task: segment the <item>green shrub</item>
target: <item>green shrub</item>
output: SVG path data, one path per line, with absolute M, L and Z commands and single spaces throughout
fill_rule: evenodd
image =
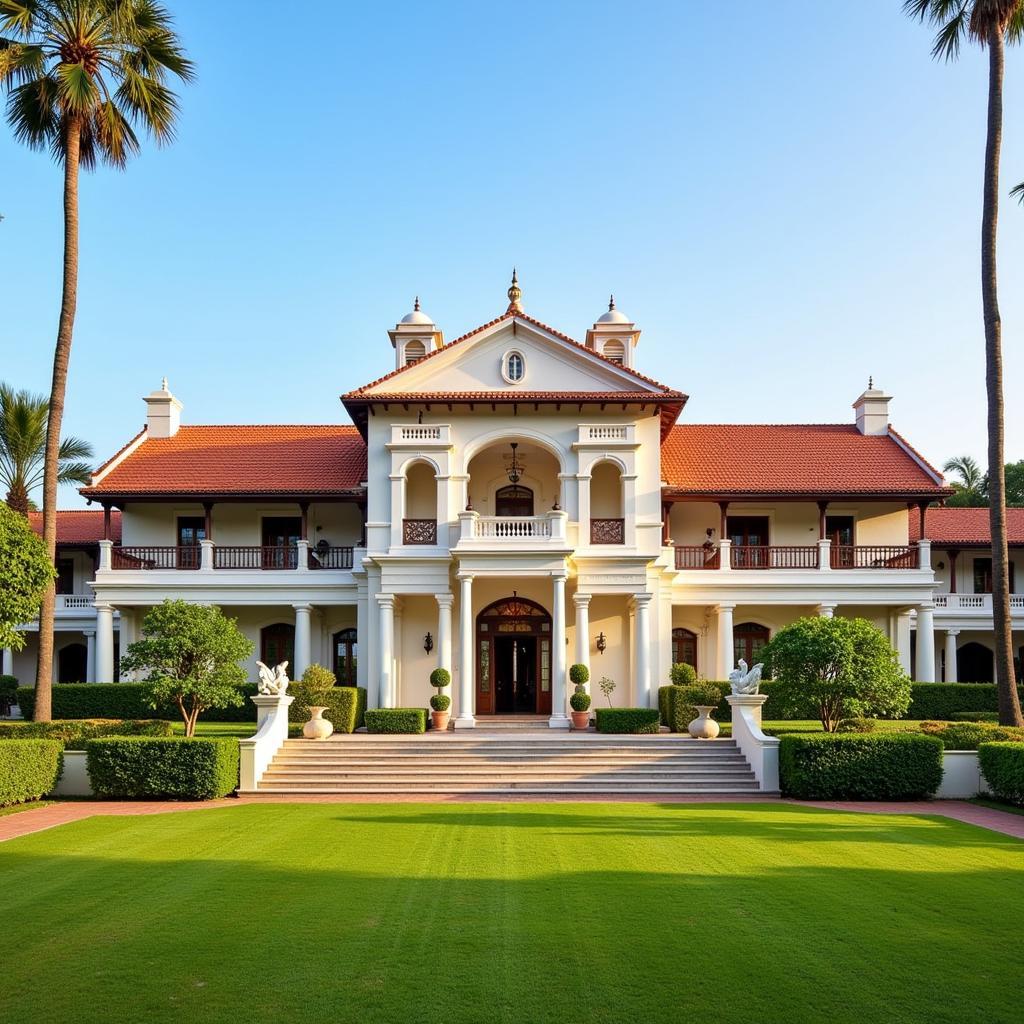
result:
M 696 705 L 709 705 L 717 708 L 721 706 L 724 696 L 731 691 L 731 684 L 711 681 L 701 681 L 693 684 L 664 686 L 659 688 L 659 710 L 662 724 L 666 725 L 673 732 L 686 734 L 689 723 L 698 717 Z M 725 721 L 729 716 L 722 716 Z
M 63 744 L 57 739 L 24 739 L 0 744 L 0 807 L 16 804 L 38 799 L 52 791 L 61 775 L 63 764 Z
M 443 668 L 436 668 L 431 672 L 429 680 L 432 687 L 439 689 L 443 689 L 447 687 L 451 684 L 451 676 L 449 671 Z
M 71 719 L 46 722 L 18 721 L 0 723 L 0 740 L 16 740 L 34 738 L 56 739 L 61 741 L 66 749 L 81 750 L 87 740 L 109 736 L 172 736 L 174 731 L 172 723 L 164 720 L 137 720 Z
M 365 712 L 365 717 L 367 732 L 375 734 L 417 734 L 424 733 L 426 729 L 427 714 L 424 708 L 388 708 L 386 709 L 370 709 Z
M 874 735 L 838 734 L 781 735 L 779 751 L 780 783 L 783 794 L 800 799 L 835 800 L 905 800 L 920 799 L 934 794 L 942 780 L 942 743 L 937 737 L 911 733 L 883 733 Z
M 979 746 L 979 764 L 989 790 L 999 799 L 1020 806 L 1024 806 L 1024 742 L 986 742 Z
M 12 705 L 17 704 L 18 679 L 12 675 L 0 675 L 0 713 L 4 714 L 8 714 Z
M 87 744 L 87 769 L 94 793 L 101 796 L 125 799 L 172 799 L 203 800 L 226 796 L 237 788 L 239 775 L 239 744 L 235 738 L 154 738 L 128 737 L 89 740 Z
M 579 689 L 570 694 L 570 705 L 573 711 L 582 713 L 588 711 L 591 706 L 591 697 L 584 689 Z
M 311 664 L 305 671 L 300 681 L 292 684 L 290 691 L 296 698 L 296 703 L 305 707 L 324 706 L 322 699 L 335 687 L 337 682 L 335 674 L 325 667 L 318 664 Z
M 949 717 L 954 721 L 978 722 L 998 724 L 999 715 L 997 711 L 961 711 L 952 713 Z
M 57 684 L 52 687 L 52 718 L 57 719 L 145 719 L 153 716 L 152 697 L 152 686 L 147 683 L 91 683 L 87 684 Z M 28 719 L 34 715 L 35 697 L 34 687 L 18 687 L 17 701 L 24 717 Z
M 671 666 L 669 676 L 672 685 L 679 686 L 686 686 L 695 684 L 698 679 L 696 671 L 693 666 L 686 663 L 676 663 Z
M 838 724 L 837 729 L 837 733 L 854 733 L 865 734 L 874 732 L 877 727 L 877 720 L 872 718 L 849 718 L 841 720 Z
M 336 686 L 317 697 L 317 706 L 327 707 L 323 717 L 333 725 L 336 732 L 343 733 L 351 733 L 363 726 L 367 700 L 366 689 L 361 687 L 348 687 Z M 304 702 L 305 694 L 299 692 L 290 710 L 290 718 L 301 723 L 308 720 L 310 705 Z
M 576 688 L 580 689 L 588 683 L 590 678 L 590 673 L 588 667 L 583 664 L 577 663 L 570 666 L 569 673 L 569 678 Z
M 976 722 L 928 722 L 920 723 L 919 731 L 927 735 L 938 736 L 946 750 L 976 750 L 983 742 L 1024 742 L 1024 729 L 1000 726 L 996 724 Z
M 657 709 L 647 708 L 597 708 L 596 715 L 598 732 L 613 734 L 645 734 L 658 733 L 660 726 L 660 716 Z
M 912 683 L 912 701 L 906 716 L 912 719 L 949 720 L 958 714 L 966 712 L 998 712 L 998 697 L 995 683 Z M 1024 700 L 1024 688 L 1019 688 L 1019 692 Z
M 451 704 L 451 697 L 447 695 L 438 693 L 430 698 L 430 706 L 432 710 L 439 712 L 449 711 Z

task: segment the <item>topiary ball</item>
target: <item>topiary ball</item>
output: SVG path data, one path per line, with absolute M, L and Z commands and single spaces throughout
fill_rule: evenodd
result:
M 429 702 L 432 710 L 439 712 L 449 711 L 451 704 L 451 699 L 448 695 L 438 694 L 431 697 Z
M 583 712 L 588 711 L 591 705 L 591 696 L 584 691 L 578 689 L 570 697 L 570 705 L 572 709 L 577 712 Z
M 440 689 L 448 687 L 451 682 L 451 676 L 448 670 L 441 668 L 437 668 L 430 673 L 430 685 L 435 688 Z
M 583 686 L 590 680 L 590 675 L 588 667 L 583 664 L 578 663 L 572 665 L 569 670 L 569 680 L 578 688 Z

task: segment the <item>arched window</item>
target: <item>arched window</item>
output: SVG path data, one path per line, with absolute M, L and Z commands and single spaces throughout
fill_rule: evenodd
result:
M 512 351 L 505 354 L 502 364 L 502 374 L 507 383 L 518 383 L 523 380 L 525 373 L 525 361 L 523 355 L 517 351 Z
M 406 473 L 405 512 L 403 519 L 403 543 L 432 545 L 437 543 L 437 484 L 434 466 L 424 462 L 417 462 L 409 467 Z
M 357 675 L 357 657 L 358 653 L 357 630 L 353 628 L 348 628 L 333 634 L 333 653 L 334 671 L 338 685 L 347 686 L 355 686 Z
M 519 485 L 511 485 L 497 489 L 495 496 L 495 515 L 500 516 L 532 516 L 534 512 L 534 493 L 530 488 Z
M 294 667 L 294 641 L 295 629 L 293 624 L 283 623 L 277 623 L 263 628 L 260 633 L 260 660 L 269 666 L 274 666 L 283 661 L 288 661 L 290 669 Z
M 672 664 L 688 664 L 696 670 L 698 669 L 697 652 L 697 635 L 688 629 L 679 627 L 672 630 Z
M 87 680 L 87 646 L 79 643 L 71 643 L 62 648 L 58 654 L 58 683 L 81 683 Z
M 605 343 L 603 350 L 603 355 L 609 360 L 620 364 L 624 364 L 625 351 L 625 347 L 622 341 L 617 339 L 611 339 Z
M 593 466 L 590 485 L 591 544 L 624 544 L 625 538 L 623 507 L 623 489 L 620 469 L 616 463 L 605 461 Z
M 770 632 L 768 628 L 757 623 L 751 622 L 744 622 L 734 627 L 734 666 L 742 657 L 750 667 L 756 663 L 758 654 L 770 639 Z
M 411 340 L 406 343 L 404 352 L 405 356 L 405 366 L 410 365 L 425 357 L 426 351 L 424 343 L 418 340 Z
M 960 647 L 957 652 L 957 679 L 961 682 L 992 682 L 994 678 L 994 656 L 992 650 L 979 643 L 971 641 Z

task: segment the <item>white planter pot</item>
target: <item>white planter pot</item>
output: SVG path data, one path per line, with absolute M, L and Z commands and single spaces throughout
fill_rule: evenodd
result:
M 715 739 L 719 734 L 721 726 L 709 715 L 715 710 L 715 706 L 694 706 L 699 716 L 688 724 L 689 735 L 697 739 Z
M 948 750 L 943 752 L 943 778 L 935 797 L 941 799 L 963 799 L 977 796 L 979 792 L 987 790 L 987 785 L 981 772 L 977 751 L 956 751 Z
M 303 727 L 303 736 L 308 739 L 325 739 L 333 734 L 334 728 L 331 722 L 322 718 L 323 713 L 329 708 L 321 706 L 310 707 L 311 718 Z

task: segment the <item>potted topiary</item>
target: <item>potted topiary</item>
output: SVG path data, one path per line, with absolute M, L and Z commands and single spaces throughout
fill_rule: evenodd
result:
M 590 695 L 586 691 L 585 686 L 589 679 L 589 670 L 585 664 L 573 664 L 569 671 L 569 677 L 575 688 L 570 698 L 571 716 L 573 729 L 584 730 L 589 728 L 591 699 Z
M 430 685 L 438 690 L 437 694 L 430 698 L 431 716 L 431 724 L 433 729 L 443 731 L 448 729 L 450 716 L 451 698 L 441 691 L 450 685 L 451 679 L 450 673 L 445 668 L 437 668 L 430 674 Z
M 332 735 L 334 730 L 333 724 L 321 716 L 330 708 L 321 703 L 336 684 L 336 678 L 333 672 L 321 665 L 313 664 L 305 670 L 297 688 L 302 704 L 306 705 L 310 713 L 310 718 L 303 726 L 302 732 L 304 737 L 310 739 L 325 739 Z

